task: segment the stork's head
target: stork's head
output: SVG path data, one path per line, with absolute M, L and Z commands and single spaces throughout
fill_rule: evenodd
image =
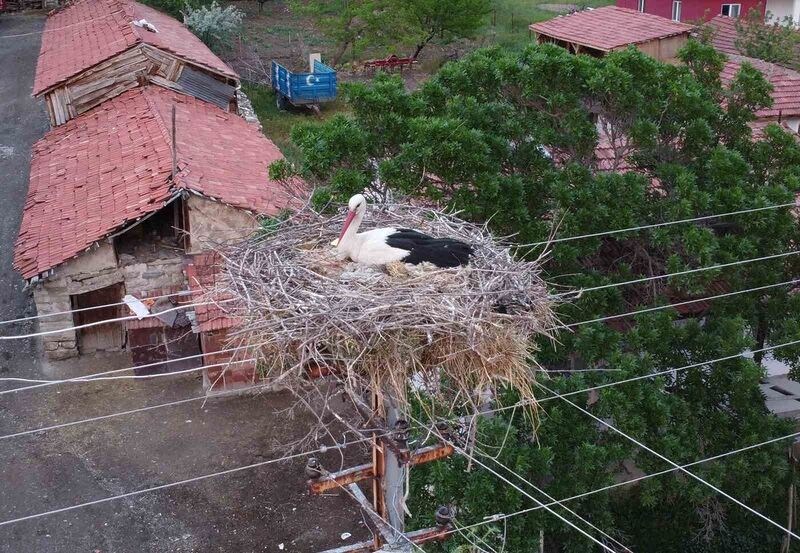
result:
M 363 213 L 366 208 L 366 198 L 361 194 L 356 194 L 350 198 L 348 204 L 349 212 Z
M 338 240 L 336 245 L 341 245 L 345 234 L 356 216 L 359 216 L 359 221 L 366 209 L 366 198 L 361 194 L 356 194 L 349 199 L 348 206 L 348 213 Z

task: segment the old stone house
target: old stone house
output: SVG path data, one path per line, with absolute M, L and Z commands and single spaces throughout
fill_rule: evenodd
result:
M 275 145 L 244 119 L 198 98 L 152 84 L 131 89 L 49 131 L 33 148 L 29 191 L 14 257 L 15 266 L 30 283 L 39 315 L 118 303 L 128 294 L 140 300 L 193 289 L 186 272 L 199 254 L 201 266 L 209 267 L 204 253 L 210 246 L 247 235 L 258 226 L 257 215 L 277 213 L 287 203 L 281 187 L 268 179 L 268 164 L 283 157 Z M 181 316 L 135 319 L 125 304 L 42 318 L 41 331 L 69 329 L 43 336 L 45 353 L 54 360 L 104 350 L 130 349 L 137 366 L 195 354 L 194 359 L 150 369 L 169 371 L 210 362 L 200 354 L 213 355 L 226 341 L 205 311 L 200 326 L 193 308 L 171 312 Z M 113 318 L 130 318 L 69 331 L 72 326 L 96 323 Z M 188 296 L 171 296 L 158 302 L 191 302 Z M 212 340 L 200 339 L 204 329 L 217 331 Z M 241 366 L 245 378 L 252 378 L 253 367 Z
M 130 0 L 78 0 L 67 5 L 49 16 L 43 34 L 33 91 L 33 95 L 44 98 L 52 125 L 57 126 L 146 81 L 154 82 L 208 101 L 227 111 L 236 112 L 239 83 L 238 76 L 187 28 L 175 19 L 154 9 Z

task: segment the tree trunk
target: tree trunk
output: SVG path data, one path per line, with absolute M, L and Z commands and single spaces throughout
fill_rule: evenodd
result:
M 434 38 L 435 34 L 431 33 L 420 43 L 416 46 L 416 50 L 412 56 L 412 59 L 416 60 L 419 54 L 430 41 Z
M 763 300 L 759 300 L 757 311 L 756 345 L 756 350 L 761 350 L 765 347 L 768 328 L 768 323 L 763 302 Z M 754 361 L 760 366 L 765 355 L 765 351 L 757 351 L 754 355 Z
M 351 42 L 352 41 L 348 40 L 343 42 L 334 54 L 331 61 L 331 64 L 334 68 L 340 64 L 341 60 L 345 54 L 347 49 Z

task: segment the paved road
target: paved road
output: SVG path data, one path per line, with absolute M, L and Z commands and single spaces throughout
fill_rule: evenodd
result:
M 354 540 L 366 537 L 359 515 L 348 500 L 337 496 L 309 498 L 304 487 L 303 460 L 267 466 L 228 476 L 4 526 L 2 521 L 282 456 L 285 444 L 302 436 L 310 420 L 302 414 L 292 421 L 281 411 L 291 405 L 287 396 L 275 395 L 197 402 L 21 437 L 0 440 L 0 553 L 235 552 L 268 551 L 309 552 L 341 544 L 340 533 L 351 532 Z M 0 16 L 0 274 L 0 321 L 35 312 L 21 280 L 11 267 L 12 251 L 26 194 L 31 145 L 48 130 L 43 105 L 30 96 L 43 19 L 42 14 Z M 197 378 L 171 379 L 147 382 L 133 381 L 52 386 L 38 390 L 0 395 L 0 435 L 191 397 L 201 393 Z M 79 363 L 45 364 L 38 362 L 37 344 L 31 341 L 0 342 L 0 377 L 72 376 L 130 364 L 126 356 L 95 357 Z M 0 325 L 0 335 L 22 333 L 35 328 L 30 324 Z M 34 33 L 11 39 L 2 36 Z M 13 387 L 5 381 L 0 389 Z

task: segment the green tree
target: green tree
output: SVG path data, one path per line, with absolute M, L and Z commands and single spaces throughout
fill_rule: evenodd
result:
M 487 17 L 491 11 L 491 0 L 401 0 L 398 5 L 410 22 L 410 26 L 415 44 L 415 50 L 412 57 L 416 59 L 424 48 L 435 38 L 448 41 L 454 39 L 472 37 L 477 30 L 486 22 Z
M 416 91 L 408 93 L 399 79 L 379 75 L 372 83 L 350 85 L 345 92 L 352 113 L 294 129 L 291 136 L 304 155 L 300 173 L 316 187 L 316 201 L 341 200 L 367 187 L 437 200 L 524 243 L 571 236 L 792 202 L 800 186 L 800 145 L 777 125 L 767 127 L 762 140 L 754 142 L 749 128 L 754 110 L 770 104 L 769 84 L 747 63 L 727 87 L 719 79 L 725 59 L 708 47 L 692 42 L 681 53 L 682 65 L 662 64 L 631 48 L 600 59 L 572 55 L 552 45 L 532 46 L 520 53 L 487 48 L 448 65 Z M 746 352 L 750 348 L 800 339 L 800 297 L 785 285 L 607 322 L 582 324 L 538 344 L 537 360 L 547 369 L 603 369 L 551 377 L 547 387 L 567 392 Z M 734 359 L 576 395 L 572 399 L 679 464 L 687 463 L 782 435 L 791 426 L 767 412 L 759 387 L 762 357 Z M 789 208 L 552 244 L 545 269 L 554 289 L 569 291 L 799 250 L 798 222 Z M 570 507 L 636 551 L 712 553 L 778 550 L 779 532 L 701 484 L 671 473 L 610 493 L 605 492 L 574 501 Z M 670 467 L 556 399 L 542 404 L 540 428 L 510 411 L 480 423 L 478 446 L 558 499 L 573 496 L 611 484 L 630 469 L 654 473 Z M 571 323 L 728 291 L 740 291 L 787 281 L 797 276 L 800 256 L 786 256 L 633 285 L 611 287 L 566 297 L 558 309 L 563 322 Z M 412 471 L 414 525 L 427 525 L 436 503 L 454 501 L 464 524 L 530 507 L 533 503 L 479 468 L 466 473 L 466 460 L 457 457 Z M 775 520 L 786 521 L 785 500 L 789 480 L 784 442 L 695 467 L 692 471 Z M 497 524 L 489 539 L 505 535 L 506 551 L 538 552 L 538 532 L 544 530 L 547 551 L 593 552 L 593 544 L 541 509 Z M 776 349 L 774 355 L 800 369 L 800 348 Z M 437 548 L 449 551 L 464 543 L 458 536 Z M 519 247 L 519 255 L 539 256 L 541 248 Z
M 208 5 L 202 5 L 197 8 L 186 2 L 183 15 L 185 25 L 207 45 L 217 52 L 222 51 L 229 47 L 234 36 L 240 32 L 244 16 L 243 12 L 230 5 L 224 8 L 218 4 L 216 0 L 214 0 Z
M 484 23 L 491 10 L 491 0 L 292 0 L 292 10 L 312 16 L 316 24 L 328 38 L 335 42 L 336 46 L 331 62 L 338 66 L 349 48 L 360 51 L 367 50 L 395 50 L 409 44 L 415 45 L 414 58 L 433 40 L 450 41 L 454 39 L 471 37 Z
M 293 0 L 289 3 L 293 11 L 311 16 L 317 26 L 336 46 L 330 63 L 335 66 L 341 63 L 348 49 L 358 50 L 382 48 L 405 36 L 401 18 L 393 3 L 394 0 Z
M 755 58 L 789 67 L 797 68 L 800 64 L 800 59 L 798 55 L 798 47 L 800 47 L 800 34 L 796 30 L 791 15 L 778 20 L 769 12 L 763 17 L 758 9 L 752 8 L 745 17 L 736 21 L 737 37 L 735 41 L 735 47 L 745 55 Z

